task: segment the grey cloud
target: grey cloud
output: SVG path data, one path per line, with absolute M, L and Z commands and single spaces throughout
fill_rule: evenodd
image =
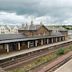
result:
M 62 23 L 69 18 L 71 18 L 72 14 L 72 0 L 0 0 L 0 11 L 12 12 L 16 12 L 18 16 L 19 15 L 26 15 L 24 14 L 28 15 L 32 15 L 37 17 L 46 16 L 50 16 L 53 20 L 48 21 L 48 18 L 47 21 L 49 24 L 50 22 L 53 23 Z

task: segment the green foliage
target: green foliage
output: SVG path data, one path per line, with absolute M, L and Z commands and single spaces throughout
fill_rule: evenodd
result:
M 23 68 L 16 68 L 16 69 L 11 72 L 27 72 L 27 70 Z
M 72 26 L 70 25 L 65 26 L 67 25 L 63 25 L 62 27 L 66 28 L 68 30 L 72 30 Z
M 64 53 L 64 49 L 62 48 L 57 51 L 57 55 L 63 55 Z

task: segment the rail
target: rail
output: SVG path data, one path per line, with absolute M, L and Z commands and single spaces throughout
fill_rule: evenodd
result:
M 55 65 L 51 68 L 45 71 L 46 72 L 53 72 L 58 68 L 67 62 L 71 59 L 72 59 L 72 56 L 70 56 L 67 58 Z
M 68 42 L 66 42 L 62 44 L 57 45 L 59 44 L 52 46 L 51 46 L 47 48 L 40 50 L 35 53 L 35 52 L 30 53 L 24 56 L 24 55 L 17 57 L 12 58 L 3 62 L 0 62 L 0 67 L 4 68 L 5 69 L 6 69 L 16 66 L 20 64 L 25 63 L 29 61 L 33 60 L 44 55 L 46 55 L 53 52 L 57 49 L 62 47 L 66 47 L 71 45 L 72 41 Z M 51 52 L 50 53 L 50 51 L 51 51 Z

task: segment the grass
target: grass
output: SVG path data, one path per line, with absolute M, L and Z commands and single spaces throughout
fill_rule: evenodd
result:
M 29 72 L 29 70 L 30 70 L 45 63 L 47 63 L 57 58 L 62 55 L 63 55 L 68 52 L 71 51 L 72 51 L 72 46 L 67 47 L 69 48 L 61 48 L 54 52 L 48 55 L 40 57 L 34 60 L 34 61 L 27 65 L 21 68 L 17 68 L 9 72 Z

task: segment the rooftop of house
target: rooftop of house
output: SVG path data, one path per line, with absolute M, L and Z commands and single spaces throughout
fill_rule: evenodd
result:
M 53 30 L 54 32 L 54 30 L 59 31 L 66 31 L 68 30 L 63 27 L 59 26 L 60 27 L 56 26 L 47 26 L 45 27 L 49 30 Z
M 4 28 L 9 30 L 14 28 L 15 27 L 20 28 L 20 26 L 14 25 L 0 25 L 0 27 L 6 27 Z
M 19 29 L 20 30 L 36 30 L 42 25 L 36 25 L 32 24 L 30 25 L 26 24 Z
M 56 26 L 51 26 L 43 25 L 43 23 L 41 21 L 40 24 L 35 25 L 35 23 L 34 25 L 32 21 L 31 24 L 27 24 L 26 22 L 26 24 L 22 24 L 22 27 L 18 29 L 21 30 L 37 30 L 39 27 L 44 26 L 49 30 L 53 30 L 60 31 L 66 31 L 68 30 L 63 27 L 59 26 L 60 27 Z
M 61 36 L 63 34 L 61 32 L 57 31 L 52 31 L 51 34 L 51 36 Z

